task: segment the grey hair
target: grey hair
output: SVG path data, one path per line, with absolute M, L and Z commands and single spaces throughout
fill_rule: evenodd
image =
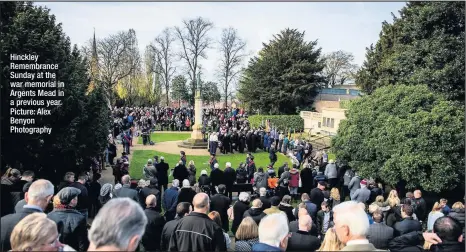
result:
M 50 196 L 54 195 L 54 188 L 53 184 L 49 181 L 44 179 L 39 179 L 31 184 L 28 191 L 28 198 L 32 199 L 34 201 L 38 201 L 45 200 Z
M 124 175 L 121 180 L 121 181 L 123 185 L 127 185 L 131 183 L 131 179 L 129 175 Z
M 178 179 L 174 179 L 172 182 L 172 186 L 175 187 L 179 187 L 179 180 Z
M 249 193 L 245 192 L 241 192 L 239 195 L 238 199 L 241 201 L 246 202 L 248 202 L 250 200 L 250 196 Z
M 279 247 L 280 242 L 288 234 L 289 230 L 288 223 L 288 219 L 285 213 L 281 212 L 280 213 L 276 213 L 265 216 L 260 222 L 258 230 L 259 236 L 259 242 L 270 245 L 270 246 Z
M 353 201 L 347 201 L 337 205 L 333 208 L 334 216 L 334 220 L 336 223 L 337 219 L 339 223 L 347 225 L 349 229 L 350 234 L 355 236 L 366 237 L 367 232 L 369 228 L 369 221 L 365 212 L 358 204 L 357 202 Z
M 230 162 L 226 162 L 226 166 L 227 168 L 231 167 L 231 163 Z
M 267 193 L 266 188 L 262 187 L 259 189 L 259 192 L 260 196 L 266 196 Z
M 141 206 L 131 199 L 129 198 L 116 198 L 107 202 L 98 213 L 93 222 L 88 234 L 89 241 L 97 248 L 105 246 L 115 246 L 120 249 L 127 249 L 132 238 L 137 236 L 141 239 L 145 231 L 148 220 Z

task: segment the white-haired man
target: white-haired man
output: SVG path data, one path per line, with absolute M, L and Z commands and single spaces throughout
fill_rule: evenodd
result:
M 262 204 L 262 205 L 261 209 L 263 210 L 267 209 L 271 207 L 271 203 L 269 198 L 267 196 L 267 189 L 264 187 L 263 187 L 259 189 L 259 199 L 261 200 Z
M 166 190 L 165 189 L 163 200 L 163 207 L 165 211 L 164 215 L 167 222 L 174 219 L 174 218 L 176 214 L 176 207 L 178 202 L 179 188 L 179 180 L 175 179 L 172 182 L 172 186 Z
M 115 197 L 117 198 L 121 198 L 125 197 L 133 199 L 135 202 L 140 203 L 139 201 L 140 199 L 137 190 L 131 188 L 131 177 L 128 175 L 124 175 L 121 180 L 122 184 L 122 186 L 120 189 L 116 190 L 115 191 Z M 79 198 L 78 201 L 79 203 Z
M 139 204 L 128 198 L 117 198 L 109 201 L 105 204 L 94 219 L 88 235 L 90 243 L 88 251 L 136 251 L 139 243 L 143 237 L 148 220 L 143 210 Z
M 156 165 L 158 183 L 160 192 L 165 191 L 167 190 L 168 180 L 168 174 L 169 166 L 166 162 L 165 164 L 164 156 L 160 157 L 160 162 L 157 164 Z
M 227 161 L 226 166 L 226 167 L 224 171 L 224 181 L 225 183 L 227 196 L 231 199 L 232 199 L 232 187 L 236 180 L 236 171 L 231 167 L 231 163 Z
M 212 184 L 212 194 L 214 194 L 216 193 L 215 189 L 218 185 L 226 183 L 224 181 L 224 173 L 220 168 L 219 170 L 219 165 L 217 162 L 214 166 L 214 169 L 212 170 L 210 175 Z
M 358 205 L 358 203 L 353 201 L 348 201 L 339 204 L 333 208 L 334 220 L 334 229 L 338 239 L 346 246 L 340 251 L 380 251 L 375 248 L 372 243 L 371 245 L 366 237 L 366 235 L 370 225 L 366 213 Z
M 259 243 L 254 244 L 252 248 L 252 252 L 273 251 L 286 251 L 288 244 L 288 240 L 290 236 L 288 226 L 288 220 L 286 214 L 282 213 L 278 213 L 274 214 L 268 215 L 261 220 L 258 231 L 259 235 Z

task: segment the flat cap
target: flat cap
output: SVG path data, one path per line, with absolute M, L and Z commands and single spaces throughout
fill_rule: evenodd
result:
M 58 200 L 59 199 L 61 204 L 65 205 L 69 205 L 72 200 L 78 196 L 81 192 L 81 190 L 73 187 L 66 187 L 62 189 L 57 193 Z

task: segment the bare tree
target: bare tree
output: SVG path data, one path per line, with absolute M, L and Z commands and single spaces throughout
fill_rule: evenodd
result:
M 358 67 L 354 62 L 354 57 L 352 53 L 346 52 L 340 50 L 338 51 L 332 52 L 328 54 L 324 55 L 325 65 L 323 72 L 324 75 L 327 79 L 327 87 L 332 87 L 335 85 L 343 85 L 347 80 L 352 79 L 357 71 Z
M 179 55 L 181 59 L 184 59 L 187 63 L 188 68 L 188 72 L 190 79 L 191 91 L 192 95 L 191 104 L 194 104 L 194 96 L 196 89 L 196 77 L 198 73 L 199 57 L 206 59 L 207 57 L 205 50 L 210 46 L 211 40 L 207 35 L 208 31 L 213 28 L 213 23 L 200 17 L 196 17 L 198 18 L 183 21 L 183 27 L 175 27 L 175 33 L 177 37 L 181 43 L 182 47 L 182 51 Z
M 220 79 L 222 87 L 222 91 L 224 99 L 224 107 L 227 107 L 228 98 L 232 95 L 231 87 L 233 83 L 232 82 L 237 79 L 238 75 L 241 71 L 241 64 L 243 60 L 246 55 L 245 53 L 246 43 L 239 37 L 236 29 L 231 27 L 222 30 L 222 36 L 219 42 L 219 52 L 221 53 L 222 57 L 220 61 L 219 69 Z
M 170 86 L 171 80 L 177 68 L 173 66 L 173 55 L 172 44 L 175 40 L 171 28 L 165 28 L 160 35 L 155 38 L 154 43 L 150 44 L 156 58 L 156 65 L 154 71 L 158 73 L 165 88 L 166 94 L 166 105 L 169 106 L 169 96 Z

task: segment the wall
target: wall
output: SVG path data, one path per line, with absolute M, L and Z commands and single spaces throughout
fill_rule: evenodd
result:
M 341 121 L 346 119 L 345 113 L 346 109 L 342 109 L 326 108 L 328 109 L 323 109 L 322 114 L 322 125 L 321 132 L 325 134 L 332 135 L 336 135 L 337 132 Z

